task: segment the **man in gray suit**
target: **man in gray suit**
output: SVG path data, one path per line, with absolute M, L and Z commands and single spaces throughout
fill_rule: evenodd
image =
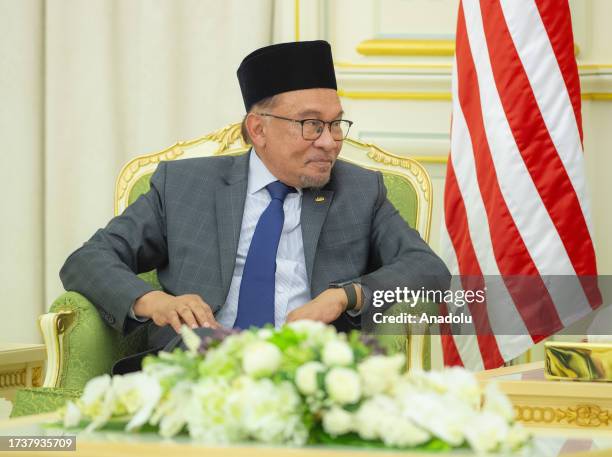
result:
M 245 327 L 270 323 L 278 326 L 287 321 L 310 319 L 335 324 L 341 331 L 360 327 L 360 315 L 369 305 L 374 290 L 407 288 L 445 289 L 449 280 L 448 270 L 416 232 L 410 228 L 387 199 L 382 175 L 336 159 L 352 122 L 345 120 L 337 91 L 330 46 L 326 41 L 277 44 L 256 51 L 245 58 L 237 72 L 247 112 L 242 131 L 253 147 L 246 155 L 189 159 L 160 163 L 151 180 L 151 189 L 71 255 L 59 274 L 66 289 L 81 292 L 97 306 L 104 319 L 117 330 L 124 333 L 139 325 L 149 325 L 149 346 L 163 346 L 184 323 L 194 328 Z M 157 291 L 135 274 L 155 269 L 164 291 Z

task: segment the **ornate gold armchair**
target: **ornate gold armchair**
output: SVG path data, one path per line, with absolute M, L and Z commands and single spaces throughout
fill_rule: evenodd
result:
M 47 368 L 43 388 L 18 391 L 13 416 L 53 410 L 68 399 L 79 395 L 85 383 L 94 376 L 110 372 L 113 363 L 119 358 L 144 349 L 145 335 L 138 331 L 125 337 L 106 325 L 95 308 L 86 298 L 75 292 L 66 292 L 54 302 L 49 313 L 40 316 L 39 323 L 47 350 Z M 364 143 L 350 138 L 345 141 L 340 158 L 367 168 L 378 170 L 383 173 L 389 197 L 405 220 L 420 232 L 422 237 L 428 242 L 430 232 L 432 203 L 432 187 L 430 179 L 424 168 L 416 161 L 389 153 L 374 145 Z M 162 151 L 137 157 L 123 167 L 116 182 L 114 204 L 115 214 L 119 214 L 140 195 L 149 189 L 149 180 L 159 162 L 194 157 L 244 153 L 250 147 L 243 142 L 240 132 L 240 124 L 233 124 L 195 140 L 180 142 Z M 429 359 L 428 338 L 418 335 L 407 335 L 401 337 L 385 336 L 381 337 L 406 345 L 411 365 L 419 366 Z M 140 276 L 159 287 L 156 274 L 153 270 Z

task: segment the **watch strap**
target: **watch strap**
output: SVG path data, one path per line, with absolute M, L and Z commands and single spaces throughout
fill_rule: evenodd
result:
M 357 303 L 357 295 L 354 284 L 352 283 L 347 283 L 349 284 L 344 284 L 342 287 L 344 290 L 347 296 L 348 302 L 345 311 L 349 311 L 354 309 L 356 307 Z

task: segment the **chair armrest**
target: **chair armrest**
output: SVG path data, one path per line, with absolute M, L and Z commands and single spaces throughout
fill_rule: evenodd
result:
M 122 357 L 145 349 L 146 337 L 144 326 L 128 335 L 124 336 L 107 325 L 100 316 L 95 306 L 83 296 L 75 292 L 66 292 L 57 299 L 51 307 L 50 312 L 39 317 L 39 324 L 47 350 L 47 372 L 43 387 L 50 387 L 81 390 L 89 379 L 110 372 L 115 361 Z
M 50 388 L 58 387 L 62 371 L 62 354 L 63 334 L 68 322 L 73 319 L 74 313 L 70 311 L 56 313 L 47 313 L 39 316 L 38 321 L 40 331 L 42 335 L 46 350 L 46 369 L 43 387 Z

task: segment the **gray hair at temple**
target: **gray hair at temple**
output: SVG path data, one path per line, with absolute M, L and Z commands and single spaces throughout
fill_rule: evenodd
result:
M 269 110 L 273 108 L 276 104 L 276 96 L 277 95 L 265 98 L 258 102 L 253 105 L 249 111 L 243 118 L 241 125 L 241 133 L 242 137 L 246 143 L 252 146 L 253 144 L 246 127 L 246 120 L 249 114 L 254 113 L 265 110 Z

